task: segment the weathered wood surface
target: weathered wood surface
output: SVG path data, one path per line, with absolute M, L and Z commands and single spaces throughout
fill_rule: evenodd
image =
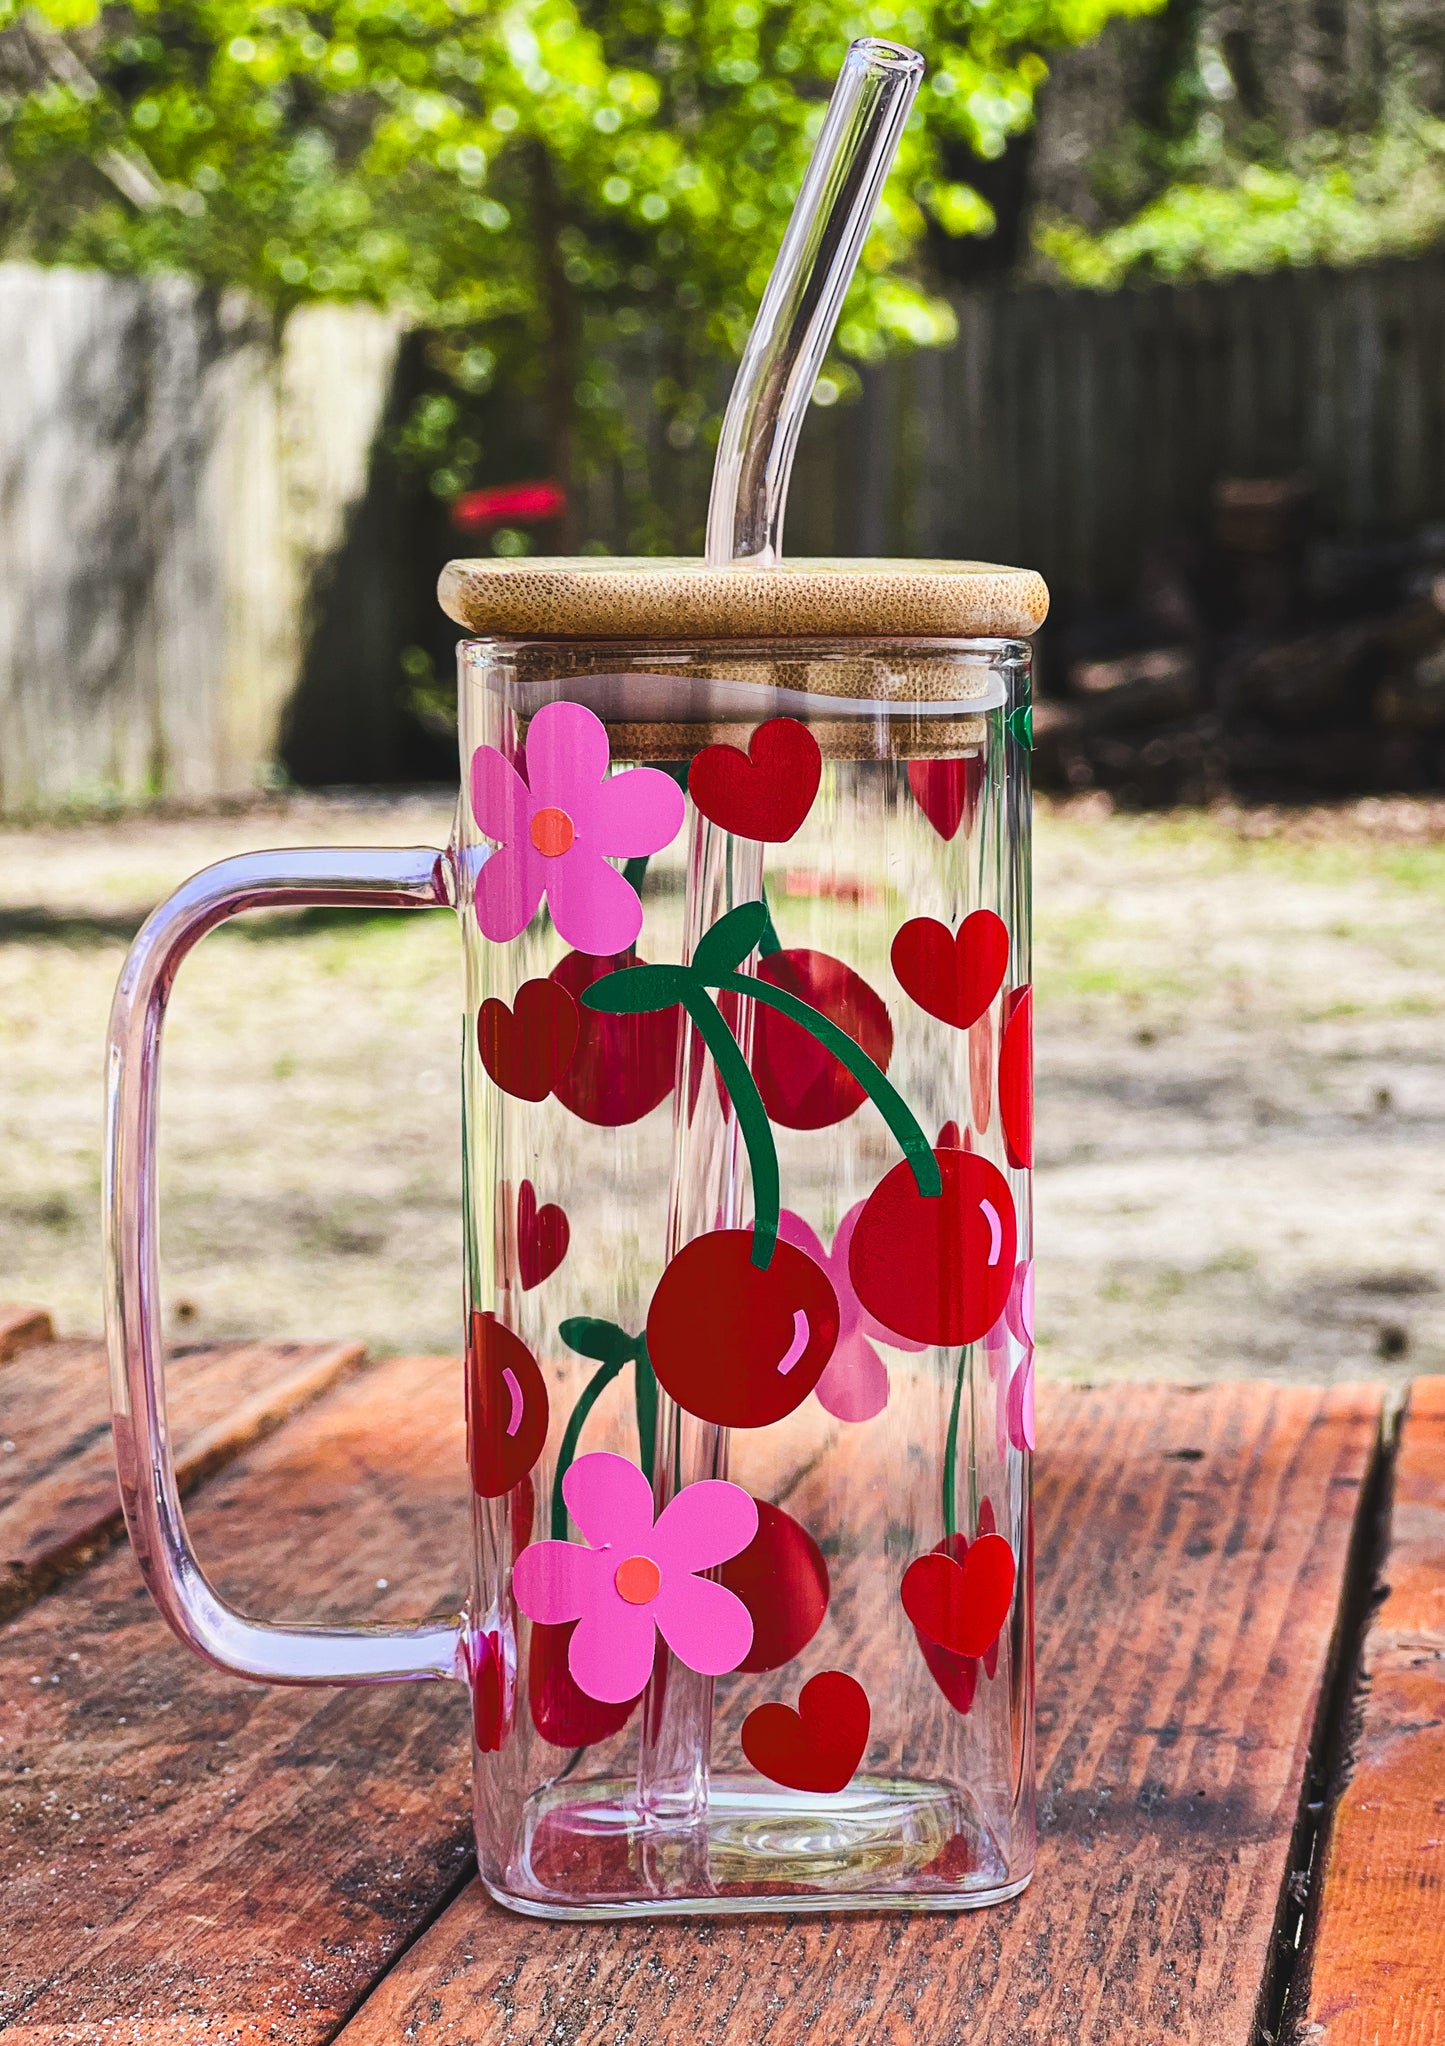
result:
M 111 1443 L 106 1353 L 98 1341 L 70 1340 L 33 1345 L 8 1365 L 0 1384 L 0 1423 L 6 1447 L 0 1455 L 0 1615 L 13 1611 L 62 1575 L 110 1545 L 121 1532 L 122 1518 Z M 235 1344 L 177 1354 L 168 1364 L 167 1380 L 174 1461 L 183 1489 L 197 1482 L 354 1367 L 364 1354 L 360 1344 Z
M 44 1308 L 21 1304 L 0 1304 L 0 1363 L 4 1363 L 36 1343 L 47 1342 L 54 1338 L 50 1314 Z
M 1308 2016 L 1299 2038 L 1329 2046 L 1436 2046 L 1445 2039 L 1445 1378 L 1413 1386 L 1394 1468 L 1388 1547 L 1382 1566 L 1384 1594 L 1365 1638 L 1358 1722 L 1327 1845 L 1314 1941 Z
M 1010 2046 L 1036 2041 L 1245 2046 L 1252 2036 L 1363 1485 L 1378 1441 L 1378 1392 L 1222 1385 L 1200 1390 L 1132 1385 L 1089 1390 L 1040 1389 L 1038 1594 L 1040 1850 L 1036 1883 L 1018 1903 L 973 1917 L 762 1918 L 537 1927 L 494 1907 L 473 1882 L 388 1975 L 341 2035 L 345 2046 L 381 2046 L 403 2038 L 430 2046 L 508 2046 L 554 2038 L 579 2046 L 688 2042 Z
M 4 1936 L 0 1941 L 0 2027 L 8 2046 L 144 2046 L 325 2040 L 458 1880 L 469 1853 L 466 1696 L 458 1685 L 400 1686 L 361 1691 L 275 1689 L 220 1677 L 173 1640 L 150 1605 L 128 1551 L 120 1551 L 0 1627 L 0 1859 Z M 466 1487 L 460 1367 L 449 1359 L 397 1359 L 347 1382 L 213 1480 L 193 1500 L 189 1518 L 200 1556 L 225 1592 L 248 1610 L 283 1619 L 400 1616 L 454 1601 L 463 1570 Z

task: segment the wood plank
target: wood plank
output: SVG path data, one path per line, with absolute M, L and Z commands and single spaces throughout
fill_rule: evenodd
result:
M 51 1341 L 31 1347 L 6 1367 L 4 1378 L 4 1452 L 0 1454 L 0 1616 L 11 1612 L 112 1544 L 122 1531 L 122 1519 L 111 1445 L 105 1347 L 94 1340 Z M 183 1489 L 194 1485 L 355 1367 L 365 1353 L 359 1344 L 243 1344 L 177 1352 L 167 1370 L 175 1461 Z
M 21 1304 L 0 1304 L 0 1364 L 7 1362 L 29 1347 L 53 1340 L 53 1328 L 49 1311 L 37 1306 Z
M 867 2046 L 867 2042 L 1151 2042 L 1243 2046 L 1251 2037 L 1342 1591 L 1352 1527 L 1379 1434 L 1376 1390 L 1217 1385 L 1204 1389 L 1133 1386 L 1042 1389 L 1038 1501 L 1041 1845 L 1035 1885 L 1015 1904 L 977 1915 L 713 1919 L 551 1926 L 523 1925 L 470 1885 L 388 1975 L 340 2036 L 344 2045 L 498 2046 L 548 2037 L 583 2046 L 675 2041 Z
M 287 2042 L 327 2040 L 369 1985 L 455 1885 L 469 1853 L 465 1693 L 456 1685 L 394 1686 L 362 1691 L 275 1689 L 221 1677 L 172 1640 L 148 1601 L 128 1552 L 119 1552 L 0 1627 L 0 1868 L 5 1869 L 0 2014 L 7 2046 Z M 466 1485 L 460 1365 L 449 1359 L 397 1359 L 349 1381 L 247 1454 L 197 1495 L 190 1518 L 199 1553 L 221 1587 L 246 1610 L 286 1619 L 391 1618 L 453 1598 L 466 1538 Z
M 1436 2046 L 1445 2039 L 1445 1379 L 1435 1378 L 1413 1386 L 1395 1463 L 1383 1596 L 1365 1638 L 1357 1725 L 1324 1859 L 1306 2021 L 1298 2037 L 1337 2046 Z

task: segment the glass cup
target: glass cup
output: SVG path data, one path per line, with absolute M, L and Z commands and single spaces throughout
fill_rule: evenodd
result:
M 151 1592 L 180 1636 L 224 1670 L 293 1683 L 460 1677 L 472 1689 L 475 1826 L 481 1879 L 504 1905 L 541 1916 L 984 1905 L 1017 1894 L 1032 1873 L 1032 1094 L 1027 641 L 853 637 L 786 641 L 479 639 L 458 650 L 462 799 L 449 851 L 268 853 L 227 861 L 192 880 L 146 924 L 124 972 L 113 1017 L 107 1178 L 116 1447 L 131 1535 Z M 274 1627 L 234 1612 L 207 1584 L 187 1540 L 167 1456 L 155 1313 L 154 1091 L 164 997 L 190 944 L 240 908 L 316 902 L 456 907 L 463 932 L 467 1418 L 473 1504 L 470 1602 L 456 1619 L 353 1629 Z

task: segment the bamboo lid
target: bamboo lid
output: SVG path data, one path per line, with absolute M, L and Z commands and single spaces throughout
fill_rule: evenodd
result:
M 1048 610 L 1047 588 L 1037 572 L 985 563 L 918 560 L 793 559 L 767 569 L 745 566 L 711 567 L 699 560 L 675 558 L 539 557 L 520 560 L 454 560 L 442 571 L 438 593 L 445 613 L 475 634 L 503 639 L 652 641 L 661 640 L 892 638 L 982 639 L 1027 637 L 1041 626 Z

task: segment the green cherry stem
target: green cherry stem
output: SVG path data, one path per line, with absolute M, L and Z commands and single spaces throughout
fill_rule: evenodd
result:
M 600 1360 L 599 1367 L 584 1388 L 570 1416 L 560 1447 L 551 1498 L 551 1538 L 565 1541 L 568 1517 L 562 1487 L 566 1474 L 575 1459 L 583 1428 L 602 1391 L 631 1363 L 634 1368 L 634 1404 L 638 1435 L 639 1464 L 650 1483 L 653 1472 L 659 1390 L 643 1332 L 634 1337 L 610 1321 L 585 1316 L 566 1319 L 559 1328 L 564 1341 L 581 1355 Z
M 766 922 L 757 946 L 760 956 L 765 957 L 773 955 L 783 949 L 772 918 L 765 892 L 762 898 L 766 916 Z
M 961 1412 L 961 1404 L 967 1367 L 968 1350 L 961 1350 L 946 1437 L 942 1469 L 942 1510 L 945 1537 L 952 1538 L 957 1531 L 956 1488 L 957 1449 Z
M 703 992 L 685 994 L 682 1002 L 715 1062 L 742 1131 L 752 1172 L 754 1203 L 753 1244 L 750 1261 L 757 1269 L 767 1270 L 776 1245 L 780 1216 L 780 1178 L 776 1146 L 767 1113 L 754 1077 L 731 1029 L 712 1000 Z
M 876 1063 L 849 1034 L 809 1004 L 757 977 L 735 973 L 720 977 L 715 985 L 773 1008 L 803 1028 L 839 1060 L 873 1100 L 910 1165 L 920 1194 L 926 1198 L 942 1195 L 942 1175 L 927 1136 L 904 1100 Z
M 922 1127 L 892 1083 L 852 1036 L 811 1005 L 759 978 L 735 970 L 772 925 L 766 903 L 748 902 L 719 919 L 700 940 L 691 966 L 640 966 L 615 971 L 583 992 L 582 1005 L 607 1013 L 644 1013 L 681 1003 L 711 1054 L 742 1130 L 752 1170 L 754 1205 L 752 1264 L 761 1271 L 769 1268 L 776 1243 L 780 1213 L 780 1181 L 776 1148 L 766 1109 L 751 1071 L 734 1034 L 707 990 L 723 990 L 772 1008 L 799 1026 L 839 1060 L 878 1108 L 911 1169 L 922 1197 L 942 1195 L 942 1173 Z
M 563 1481 L 575 1458 L 583 1427 L 602 1392 L 619 1374 L 628 1360 L 624 1357 L 618 1357 L 599 1366 L 581 1393 L 569 1419 L 560 1447 L 551 1500 L 551 1539 L 566 1541 L 568 1516 L 563 1490 Z
M 640 1465 L 649 1482 L 653 1479 L 659 1393 L 658 1384 L 648 1351 L 645 1334 L 639 1334 L 634 1355 L 634 1402 L 639 1445 Z

